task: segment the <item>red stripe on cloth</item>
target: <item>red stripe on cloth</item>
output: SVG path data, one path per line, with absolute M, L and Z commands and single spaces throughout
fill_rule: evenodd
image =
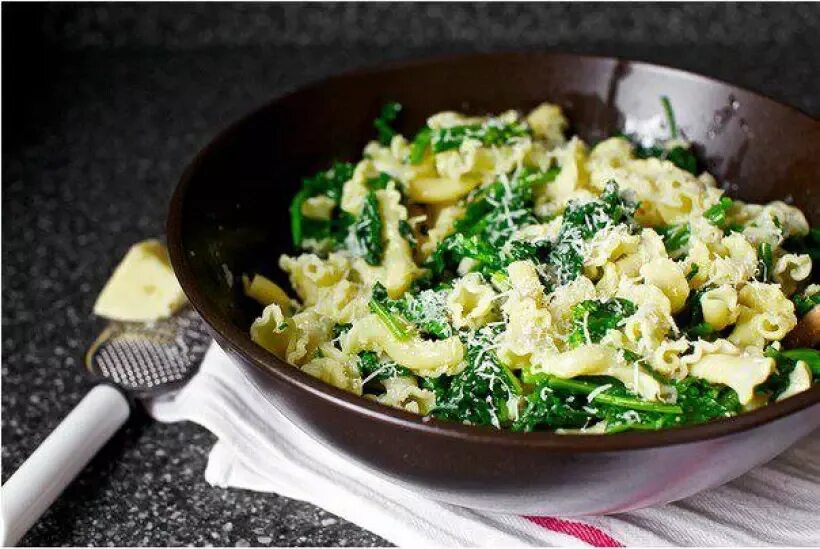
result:
M 596 547 L 624 547 L 621 543 L 598 528 L 586 524 L 559 519 L 554 517 L 540 516 L 524 516 L 524 518 L 540 526 L 553 531 L 573 536 Z

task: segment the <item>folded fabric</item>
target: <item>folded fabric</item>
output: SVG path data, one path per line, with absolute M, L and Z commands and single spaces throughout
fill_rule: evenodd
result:
M 195 377 L 179 392 L 145 403 L 149 411 L 159 422 L 194 421 L 214 433 L 219 439 L 212 450 L 205 475 L 209 484 L 270 492 L 315 504 L 398 545 L 425 544 L 457 546 L 538 545 L 589 545 L 605 547 L 627 545 L 814 545 L 820 544 L 820 431 L 815 432 L 785 454 L 728 484 L 672 504 L 617 515 L 566 519 L 555 517 L 525 517 L 473 510 L 435 501 L 423 493 L 399 487 L 375 475 L 312 439 L 281 414 L 243 374 L 241 365 L 235 363 L 214 343 Z

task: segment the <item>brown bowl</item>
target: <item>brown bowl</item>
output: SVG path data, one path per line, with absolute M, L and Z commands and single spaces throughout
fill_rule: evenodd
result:
M 171 202 L 167 230 L 172 264 L 187 296 L 212 329 L 216 339 L 278 408 L 311 436 L 385 477 L 439 499 L 470 507 L 518 513 L 573 515 L 614 513 L 677 500 L 728 481 L 769 460 L 820 425 L 820 386 L 757 411 L 707 424 L 657 432 L 570 436 L 547 433 L 518 434 L 433 420 L 383 406 L 331 387 L 288 365 L 251 341 L 247 329 L 260 308 L 243 296 L 235 275 L 260 271 L 285 284 L 276 264 L 278 255 L 291 249 L 287 208 L 302 176 L 328 166 L 332 159 L 359 159 L 363 145 L 375 135 L 370 122 L 384 101 L 397 100 L 404 105 L 400 130 L 412 134 L 429 114 L 452 108 L 477 113 L 530 108 L 545 100 L 561 104 L 573 126 L 571 131 L 590 141 L 621 130 L 627 116 L 646 119 L 660 112 L 658 96 L 669 95 L 680 125 L 718 179 L 729 182 L 731 195 L 758 202 L 789 198 L 806 212 L 813 225 L 820 223 L 817 178 L 820 173 L 820 123 L 793 108 L 729 84 L 666 67 L 611 58 L 535 53 L 515 53 L 454 57 L 393 66 L 331 78 L 275 100 L 226 129 L 195 158 L 182 177 Z

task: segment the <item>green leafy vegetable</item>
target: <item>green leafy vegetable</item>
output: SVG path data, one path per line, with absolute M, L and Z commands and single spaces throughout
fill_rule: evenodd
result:
M 527 125 L 523 123 L 504 124 L 494 118 L 483 124 L 457 126 L 433 130 L 430 143 L 434 154 L 457 148 L 467 139 L 479 140 L 485 146 L 509 144 L 520 138 L 531 135 L 531 131 Z
M 381 190 L 386 188 L 388 184 L 392 179 L 390 175 L 382 172 L 377 176 L 366 179 L 366 185 L 368 189 L 372 191 Z
M 369 302 L 369 307 L 372 312 L 377 315 L 395 338 L 401 341 L 409 339 L 411 335 L 411 329 L 406 320 L 395 314 L 390 310 L 390 299 L 384 286 L 377 282 L 373 287 L 371 300 Z
M 664 109 L 667 120 L 667 122 L 670 132 L 670 138 L 675 140 L 678 136 L 678 130 L 674 112 L 672 108 L 670 100 L 667 96 L 661 96 L 661 102 Z
M 731 198 L 723 196 L 718 203 L 715 204 L 706 210 L 703 215 L 710 223 L 722 229 L 726 229 L 726 215 L 728 211 L 732 206 L 733 202 Z
M 700 378 L 688 377 L 674 384 L 677 394 L 677 402 L 684 410 L 683 421 L 688 424 L 695 423 L 702 423 L 717 418 L 734 415 L 741 411 L 741 406 L 736 392 L 732 389 L 723 385 L 712 384 Z
M 584 259 L 580 248 L 582 241 L 591 239 L 594 235 L 607 227 L 624 223 L 634 230 L 634 216 L 637 206 L 620 195 L 618 185 L 613 181 L 609 181 L 599 199 L 583 203 L 571 201 L 564 212 L 563 221 L 555 244 L 550 252 L 547 262 L 551 269 L 554 282 L 560 285 L 568 283 L 578 277 L 582 270 Z
M 601 391 L 602 384 L 575 379 L 565 379 L 549 375 L 545 375 L 542 381 L 548 384 L 553 390 L 566 392 L 574 394 L 589 395 L 595 393 L 589 402 L 633 410 L 639 410 L 667 414 L 682 414 L 683 410 L 680 406 L 671 404 L 643 400 L 629 393 L 622 385 L 618 384 L 614 380 L 610 383 L 611 387 Z
M 690 228 L 688 224 L 681 224 L 679 225 L 670 225 L 656 228 L 655 230 L 663 237 L 665 248 L 670 255 L 674 254 L 679 251 L 687 245 L 690 237 Z
M 389 378 L 398 377 L 413 376 L 412 371 L 392 361 L 388 361 L 380 362 L 377 353 L 370 351 L 361 351 L 358 356 L 358 361 L 357 365 L 362 379 L 367 381 L 374 380 L 382 381 Z
M 412 228 L 408 222 L 404 220 L 400 220 L 398 225 L 398 229 L 400 234 L 408 243 L 412 251 L 417 248 L 418 244 L 416 236 Z
M 379 117 L 372 123 L 378 132 L 379 140 L 382 145 L 389 145 L 392 138 L 397 132 L 390 126 L 396 119 L 402 108 L 401 104 L 394 102 L 388 102 L 382 108 Z
M 638 158 L 649 158 L 653 157 L 669 161 L 679 168 L 688 172 L 694 175 L 698 175 L 698 162 L 694 152 L 690 149 L 683 146 L 676 146 L 669 148 L 658 145 L 647 147 L 637 145 L 635 153 Z M 670 139 L 673 140 L 679 138 L 679 132 L 674 113 L 669 100 L 667 96 L 662 96 L 661 101 L 667 120 L 667 124 L 670 131 Z
M 397 325 L 403 326 L 408 334 L 412 328 L 408 325 L 413 325 L 422 336 L 427 336 L 439 339 L 444 339 L 453 335 L 453 330 L 449 322 L 446 298 L 448 289 L 426 289 L 417 293 L 405 292 L 400 299 L 390 299 L 385 289 L 379 282 L 374 286 L 371 303 L 376 302 L 385 313 L 392 316 L 391 323 Z
M 511 430 L 521 432 L 530 432 L 535 430 L 539 427 L 552 429 L 561 428 L 581 428 L 588 424 L 591 419 L 590 414 L 579 407 L 583 403 L 579 400 L 574 405 L 559 397 L 551 388 L 548 381 L 544 381 L 534 387 L 533 391 L 526 397 L 526 406 L 512 426 Z
M 691 267 L 689 273 L 687 273 L 686 277 L 687 281 L 691 281 L 697 274 L 699 272 L 699 268 L 698 264 L 692 262 Z
M 510 408 L 512 399 L 514 406 L 521 391 L 520 383 L 513 373 L 500 362 L 492 349 L 495 339 L 501 331 L 501 327 L 488 325 L 480 329 L 466 341 L 466 359 L 467 365 L 462 372 L 452 377 L 441 376 L 438 381 L 426 384 L 437 394 L 436 405 L 431 414 L 439 418 L 482 425 L 492 425 L 498 428 L 511 422 Z
M 755 277 L 758 280 L 764 282 L 770 282 L 773 274 L 773 253 L 772 246 L 766 242 L 761 242 L 757 248 L 758 262 Z
M 349 217 L 340 213 L 330 220 L 317 220 L 305 218 L 302 213 L 302 206 L 307 199 L 321 195 L 327 196 L 333 200 L 337 206 L 341 200 L 342 187 L 352 176 L 354 168 L 353 164 L 336 162 L 329 170 L 319 172 L 313 176 L 304 179 L 300 190 L 294 197 L 290 206 L 291 229 L 294 245 L 300 248 L 305 238 L 313 238 L 319 240 L 326 238 L 332 238 L 339 242 L 343 241 L 350 221 Z
M 418 165 L 423 161 L 425 153 L 430 144 L 433 133 L 429 127 L 425 126 L 419 132 L 412 141 L 409 156 L 409 162 L 414 165 Z
M 820 291 L 811 295 L 805 293 L 801 294 L 795 294 L 792 298 L 795 305 L 797 316 L 801 317 L 811 311 L 815 306 L 820 305 Z
M 488 273 L 502 269 L 511 259 L 502 257 L 500 251 L 519 227 L 538 222 L 532 213 L 534 187 L 551 182 L 558 172 L 553 169 L 542 172 L 524 168 L 509 180 L 499 180 L 482 189 L 472 197 L 468 204 L 464 215 L 455 224 L 455 233 L 442 241 L 426 263 L 436 276 L 447 270 L 454 271 L 461 260 L 466 257 L 477 261 L 477 271 Z
M 812 372 L 814 377 L 820 376 L 820 350 L 804 348 L 791 349 L 782 351 L 777 351 L 770 347 L 766 350 L 766 355 L 776 359 L 778 365 L 783 364 L 795 363 L 798 361 L 804 361 Z
M 701 299 L 704 293 L 713 288 L 711 286 L 707 286 L 691 292 L 690 293 L 683 311 L 679 316 L 678 323 L 687 336 L 695 339 L 714 340 L 719 334 L 710 323 L 704 321 Z
M 379 204 L 375 191 L 369 191 L 365 198 L 360 216 L 356 220 L 353 226 L 352 231 L 361 255 L 368 264 L 376 266 L 381 264 L 384 252 L 384 242 L 382 236 L 383 224 L 379 210 Z
M 571 309 L 573 329 L 567 341 L 570 347 L 575 347 L 587 343 L 597 343 L 605 336 L 608 330 L 618 328 L 623 325 L 624 320 L 635 313 L 637 308 L 631 301 L 620 298 L 614 298 L 609 300 L 600 301 L 596 300 L 586 300 L 576 304 Z

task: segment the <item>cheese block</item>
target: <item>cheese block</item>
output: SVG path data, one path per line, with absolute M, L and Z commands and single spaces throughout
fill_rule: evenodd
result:
M 94 314 L 113 320 L 131 322 L 148 322 L 169 317 L 186 303 L 186 298 L 174 274 L 165 246 L 156 239 L 140 242 L 132 246 L 115 270 L 98 297 L 94 306 Z

